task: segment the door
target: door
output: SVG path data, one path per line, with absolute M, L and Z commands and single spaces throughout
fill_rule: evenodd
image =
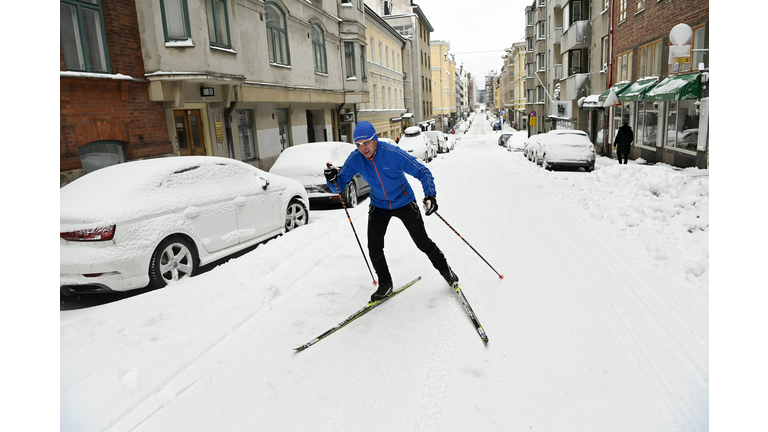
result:
M 249 176 L 250 180 L 247 193 L 239 195 L 234 199 L 236 210 L 238 226 L 240 233 L 240 242 L 245 242 L 257 238 L 265 238 L 265 235 L 274 235 L 275 231 L 281 229 L 285 223 L 284 209 L 280 209 L 280 186 L 272 184 L 272 180 L 268 174 L 263 172 L 256 172 Z
M 192 109 L 188 110 L 173 110 L 175 128 L 179 154 L 182 156 L 199 155 L 206 156 L 205 146 L 203 140 L 203 127 L 201 114 L 199 109 Z

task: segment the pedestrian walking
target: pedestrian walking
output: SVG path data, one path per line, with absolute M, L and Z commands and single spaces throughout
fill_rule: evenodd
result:
M 393 283 L 384 252 L 384 238 L 391 217 L 398 218 L 404 225 L 416 246 L 425 254 L 444 279 L 452 286 L 458 282 L 458 278 L 449 266 L 443 253 L 429 237 L 426 231 L 420 209 L 405 174 L 412 176 L 421 182 L 424 194 L 425 216 L 433 215 L 438 209 L 434 179 L 429 169 L 400 147 L 379 141 L 374 127 L 367 121 L 362 121 L 356 124 L 353 136 L 357 149 L 351 153 L 340 170 L 330 165 L 324 172 L 329 187 L 334 190 L 334 183 L 338 185 L 339 191 L 343 190 L 356 174 L 362 176 L 371 187 L 367 234 L 369 255 L 374 269 L 378 277 L 378 288 L 371 298 L 371 302 L 381 300 L 392 292 Z
M 621 164 L 623 158 L 623 163 L 627 164 L 631 144 L 634 138 L 633 132 L 630 126 L 628 126 L 628 120 L 624 119 L 622 125 L 619 129 L 614 141 L 614 149 L 616 149 L 619 162 Z

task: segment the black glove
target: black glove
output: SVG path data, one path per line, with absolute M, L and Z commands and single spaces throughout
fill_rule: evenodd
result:
M 333 184 L 336 180 L 339 172 L 337 168 L 331 165 L 330 165 L 324 170 L 324 174 L 327 181 Z
M 424 201 L 425 215 L 428 216 L 436 212 L 438 208 L 438 204 L 437 203 L 436 198 L 433 194 L 424 198 Z

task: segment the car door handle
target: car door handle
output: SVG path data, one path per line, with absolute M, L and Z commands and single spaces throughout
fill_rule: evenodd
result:
M 183 211 L 183 215 L 188 218 L 194 218 L 200 215 L 200 210 L 196 207 L 188 207 Z
M 241 196 L 239 196 L 234 199 L 234 204 L 240 207 L 244 206 L 247 202 L 246 198 Z

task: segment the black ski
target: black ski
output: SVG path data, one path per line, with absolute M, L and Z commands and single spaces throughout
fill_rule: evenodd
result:
M 484 343 L 488 343 L 488 337 L 481 325 L 469 303 L 464 294 L 457 283 L 452 286 L 452 287 L 456 292 L 459 296 L 460 300 L 469 316 L 479 335 Z
M 397 295 L 417 282 L 421 279 L 420 275 L 419 277 L 395 290 L 383 299 L 375 302 L 369 302 L 366 306 L 359 310 L 343 321 L 305 344 L 293 349 L 297 351 L 302 351 L 306 349 L 340 329 L 356 319 L 382 304 L 384 302 Z

